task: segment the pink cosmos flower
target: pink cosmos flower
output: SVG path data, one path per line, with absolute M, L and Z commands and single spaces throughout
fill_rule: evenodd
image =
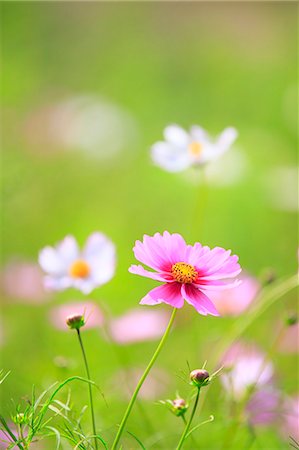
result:
M 10 261 L 5 267 L 1 276 L 1 280 L 4 294 L 12 299 L 33 304 L 45 302 L 47 298 L 47 294 L 44 289 L 43 284 L 42 274 L 38 265 L 30 262 L 20 261 Z
M 13 445 L 13 440 L 9 434 L 4 430 L 0 430 L 0 448 L 1 450 L 8 449 L 15 449 L 19 447 L 17 445 Z M 35 439 L 31 442 L 30 447 L 32 447 L 36 450 L 43 450 L 44 448 L 43 444 L 39 441 Z M 19 433 L 15 424 L 14 424 L 10 422 L 8 424 L 10 429 L 13 433 L 16 438 L 20 439 Z M 22 433 L 25 438 L 27 434 L 25 430 L 25 432 Z
M 113 277 L 115 269 L 115 246 L 103 233 L 95 232 L 89 236 L 84 248 L 81 252 L 77 243 L 73 236 L 68 236 L 54 248 L 49 246 L 44 248 L 39 255 L 39 262 L 43 270 L 48 274 L 45 278 L 45 287 L 51 290 L 64 290 L 68 288 L 73 287 L 79 290 L 85 294 L 89 294 L 93 289 L 106 283 Z
M 55 328 L 65 331 L 70 330 L 66 323 L 66 318 L 74 314 L 82 314 L 85 318 L 85 322 L 84 329 L 96 328 L 102 326 L 104 321 L 103 315 L 100 309 L 94 302 L 90 301 L 85 301 L 87 302 L 65 304 L 54 308 L 50 311 L 50 320 Z
M 246 407 L 246 412 L 250 423 L 255 426 L 265 426 L 270 425 L 280 420 L 282 416 L 281 405 L 282 407 L 282 397 L 280 393 L 271 386 L 269 387 L 264 387 L 260 390 L 254 393 L 250 399 Z
M 297 324 L 290 325 L 286 327 L 285 328 L 279 340 L 278 350 L 283 353 L 294 354 L 299 352 L 299 323 L 295 323 Z
M 283 420 L 281 424 L 281 432 L 284 437 L 289 440 L 290 436 L 298 442 L 299 442 L 299 395 L 287 398 L 284 404 L 284 415 Z
M 266 361 L 266 355 L 254 345 L 245 343 L 238 342 L 229 349 L 224 356 L 220 364 L 228 370 L 223 370 L 220 377 L 222 384 L 226 391 L 229 392 L 232 397 L 239 399 L 245 395 L 248 389 L 254 386 L 259 389 L 263 386 L 270 385 L 274 374 L 274 369 L 272 363 Z
M 260 285 L 256 278 L 252 277 L 247 274 L 242 274 L 240 278 L 242 282 L 239 286 L 229 289 L 222 291 L 217 291 L 209 293 L 210 300 L 211 299 L 219 312 L 223 316 L 237 316 L 243 313 L 250 305 L 254 300 L 260 288 Z
M 153 237 L 144 235 L 143 242 L 136 241 L 133 251 L 137 260 L 155 270 L 155 272 L 146 270 L 140 265 L 133 265 L 128 269 L 132 273 L 147 277 L 165 283 L 153 289 L 141 300 L 141 304 L 155 305 L 164 302 L 176 308 L 182 308 L 185 300 L 194 307 L 200 314 L 205 315 L 209 314 L 217 316 L 219 313 L 205 292 L 209 290 L 221 290 L 225 288 L 230 288 L 239 284 L 237 280 L 232 283 L 226 283 L 226 279 L 234 277 L 239 274 L 241 270 L 237 256 L 231 256 L 231 251 L 218 247 L 211 249 L 207 246 L 202 246 L 199 242 L 188 246 L 180 234 L 171 234 L 166 231 L 162 234 L 156 233 Z
M 115 342 L 122 344 L 127 344 L 135 342 L 139 342 L 156 339 L 162 336 L 169 320 L 169 315 L 164 311 L 158 311 L 148 310 L 142 311 L 134 309 L 121 316 L 113 319 L 110 323 L 110 333 Z

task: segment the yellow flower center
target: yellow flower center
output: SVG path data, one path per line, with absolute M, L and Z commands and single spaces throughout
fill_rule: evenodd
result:
M 88 264 L 83 260 L 76 260 L 71 266 L 69 270 L 71 277 L 76 278 L 85 278 L 89 275 L 90 271 L 90 268 Z
M 180 283 L 191 283 L 195 282 L 198 276 L 198 272 L 196 270 L 192 265 L 183 262 L 179 262 L 175 264 L 174 264 L 171 269 L 172 274 L 175 280 Z
M 201 156 L 199 155 L 201 154 L 203 147 L 202 149 L 202 144 L 201 144 L 198 142 L 194 141 L 189 144 L 188 149 L 191 155 L 195 157 Z

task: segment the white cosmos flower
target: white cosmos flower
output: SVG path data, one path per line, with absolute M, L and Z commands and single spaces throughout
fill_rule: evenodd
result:
M 161 141 L 154 144 L 151 149 L 152 158 L 155 163 L 162 168 L 170 172 L 179 172 L 192 166 L 203 165 L 215 160 L 227 151 L 231 146 L 237 137 L 237 131 L 231 127 L 225 129 L 216 139 L 212 139 L 205 130 L 198 126 L 191 126 L 189 133 L 179 126 L 174 124 L 166 127 L 164 131 L 164 135 L 165 141 Z
M 39 252 L 39 263 L 42 268 L 47 274 L 44 280 L 46 288 L 52 290 L 64 290 L 68 288 L 73 287 L 79 290 L 85 294 L 89 294 L 93 289 L 106 283 L 113 277 L 115 270 L 115 246 L 103 233 L 95 232 L 89 236 L 82 251 L 80 250 L 76 239 L 72 236 L 65 237 L 55 248 L 48 246 Z

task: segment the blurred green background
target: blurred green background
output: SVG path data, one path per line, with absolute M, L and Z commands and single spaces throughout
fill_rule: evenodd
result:
M 241 266 L 258 277 L 269 266 L 281 277 L 297 271 L 297 221 L 295 212 L 274 208 L 266 191 L 264 180 L 274 168 L 296 166 L 296 98 L 293 94 L 296 81 L 296 58 L 297 4 L 288 2 L 243 3 L 169 2 L 160 3 L 102 2 L 44 2 L 2 2 L 3 66 L 3 207 L 2 260 L 3 266 L 15 258 L 36 262 L 39 250 L 46 245 L 52 245 L 71 232 L 82 244 L 91 231 L 100 230 L 116 243 L 118 263 L 115 278 L 88 297 L 107 305 L 112 314 L 119 314 L 138 305 L 138 300 L 156 283 L 129 274 L 127 269 L 134 260 L 132 249 L 134 241 L 146 234 L 167 230 L 181 233 L 188 242 L 200 241 L 211 246 L 220 245 L 240 255 Z M 74 334 L 55 331 L 48 320 L 48 311 L 55 305 L 85 298 L 78 291 L 69 291 L 52 295 L 49 302 L 31 306 L 2 294 L 3 330 L 2 355 L 4 370 L 12 370 L 2 391 L 3 410 L 7 414 L 20 399 L 30 394 L 32 383 L 40 390 L 74 373 L 84 374 Z M 188 181 L 183 175 L 167 173 L 151 163 L 149 149 L 154 142 L 161 139 L 163 128 L 170 123 L 177 123 L 185 127 L 198 123 L 215 135 L 231 124 L 239 130 L 236 146 L 246 156 L 246 172 L 237 183 L 222 187 L 211 182 L 206 188 Z M 121 149 L 108 159 L 100 156 L 110 148 L 99 148 L 99 155 L 95 157 L 82 149 L 64 149 L 62 144 L 50 142 L 44 131 L 48 108 L 72 98 L 85 95 L 98 96 L 126 111 L 134 123 L 134 139 L 125 139 Z M 232 326 L 233 319 L 200 316 L 187 305 L 180 320 L 156 366 L 167 369 L 169 376 L 164 398 L 174 398 L 176 388 L 183 394 L 189 389 L 178 375 L 181 369 L 187 371 L 186 360 L 193 367 L 201 366 L 211 350 Z M 127 402 L 117 394 L 119 387 L 110 385 L 110 379 L 119 369 L 119 360 L 97 330 L 87 330 L 84 336 L 94 378 L 105 392 L 109 407 L 98 396 L 96 406 L 100 425 L 106 438 L 110 440 Z M 291 293 L 265 313 L 246 333 L 247 339 L 256 341 L 266 352 L 271 347 L 279 319 L 296 307 L 296 293 Z M 202 417 L 214 414 L 217 420 L 203 428 L 197 439 L 201 448 L 219 449 L 226 412 L 220 385 L 217 381 L 210 390 Z M 173 448 L 172 439 L 176 442 L 177 418 L 150 400 L 143 405 L 153 428 L 165 435 L 164 448 Z M 296 360 L 294 356 L 276 354 L 274 362 L 282 389 L 290 395 L 296 391 Z M 150 342 L 131 345 L 121 350 L 124 364 L 144 367 L 156 344 Z M 287 448 L 273 429 L 259 430 L 264 448 Z M 149 433 L 137 407 L 130 418 L 130 429 L 144 440 Z M 86 401 L 84 386 L 73 386 L 72 391 L 74 403 L 79 411 Z M 72 361 L 71 368 L 61 369 L 52 362 L 58 354 Z M 245 430 L 235 448 L 247 440 Z M 201 190 L 205 191 L 206 200 L 202 205 Z

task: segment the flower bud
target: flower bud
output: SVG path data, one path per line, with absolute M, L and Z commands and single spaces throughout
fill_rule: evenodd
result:
M 190 379 L 192 383 L 193 384 L 199 388 L 208 384 L 210 375 L 209 374 L 205 369 L 194 369 L 190 374 Z
M 16 424 L 23 424 L 25 420 L 25 417 L 23 413 L 18 413 L 13 419 Z
M 272 283 L 277 279 L 277 275 L 274 269 L 273 269 L 269 267 L 269 268 L 264 269 L 261 275 L 261 280 L 263 285 L 266 286 Z
M 296 314 L 293 314 L 289 315 L 286 319 L 286 325 L 288 326 L 292 326 L 298 323 L 298 318 Z
M 81 314 L 74 314 L 69 316 L 68 316 L 66 320 L 66 323 L 70 329 L 79 329 L 83 326 L 85 325 L 85 319 L 83 315 Z
M 185 400 L 181 398 L 178 398 L 172 401 L 172 411 L 176 416 L 180 416 L 184 415 L 188 408 L 188 405 Z

